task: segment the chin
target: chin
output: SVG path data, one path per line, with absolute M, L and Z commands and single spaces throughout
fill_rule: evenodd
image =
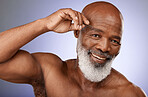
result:
M 86 79 L 92 82 L 99 82 L 106 78 L 110 73 L 111 71 L 111 67 L 112 61 L 108 61 L 108 62 L 103 64 L 95 63 L 88 60 L 90 59 L 86 59 L 86 61 L 84 57 L 82 58 L 81 56 L 77 57 L 79 58 L 79 62 L 77 63 L 79 63 L 79 67 L 81 71 Z

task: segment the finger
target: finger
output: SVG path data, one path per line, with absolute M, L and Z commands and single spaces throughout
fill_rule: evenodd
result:
M 65 14 L 69 15 L 72 19 L 74 23 L 75 29 L 77 27 L 78 23 L 78 16 L 75 12 L 75 11 L 69 8 L 68 9 L 64 9 Z
M 79 30 L 81 30 L 83 22 L 81 13 L 79 11 L 78 14 L 79 20 L 78 18 L 79 22 Z
M 89 25 L 90 22 L 89 21 L 82 13 L 82 16 L 84 24 Z
M 69 14 L 67 14 L 61 9 L 59 9 L 63 11 L 60 12 L 60 16 L 63 20 L 64 19 L 72 20 L 72 19 Z
M 66 15 L 65 18 L 69 20 L 71 20 L 73 19 L 69 16 L 71 15 Z
M 75 26 L 76 30 L 81 30 L 82 28 L 83 22 L 82 17 L 80 12 L 75 11 L 76 14 L 78 18 L 78 24 L 73 24 L 75 25 L 77 26 Z
M 72 23 L 69 29 L 69 31 L 77 30 L 74 24 Z
M 78 27 L 75 27 L 75 26 L 73 22 L 69 28 L 69 31 L 80 30 L 82 30 Z
M 69 31 L 78 30 L 82 30 L 82 28 L 83 28 L 87 25 L 82 24 L 80 29 L 76 28 L 74 25 L 74 23 L 72 23 L 69 28 Z
M 77 11 L 75 11 L 75 13 L 77 17 L 77 22 L 74 22 L 75 29 L 79 29 L 79 16 Z

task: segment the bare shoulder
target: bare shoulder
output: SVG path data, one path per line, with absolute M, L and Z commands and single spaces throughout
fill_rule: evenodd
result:
M 147 97 L 143 90 L 137 86 L 132 83 L 129 83 L 129 84 L 123 87 L 124 88 L 120 90 L 122 90 L 121 93 L 122 91 L 122 96 L 120 97 Z
M 120 95 L 120 97 L 147 97 L 143 90 L 129 81 L 126 77 L 114 69 L 112 69 L 112 73 L 114 73 L 114 77 L 117 79 L 113 82 L 117 84 L 115 85 L 118 86 L 118 91 L 117 95 Z
M 37 61 L 41 64 L 40 65 L 44 66 L 45 65 L 50 67 L 51 66 L 62 66 L 63 61 L 56 55 L 52 53 L 45 53 L 37 52 L 39 53 L 34 53 L 32 54 L 36 61 Z

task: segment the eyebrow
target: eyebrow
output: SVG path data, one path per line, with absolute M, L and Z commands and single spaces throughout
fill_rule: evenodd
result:
M 121 37 L 113 35 L 112 37 L 117 39 L 121 40 Z

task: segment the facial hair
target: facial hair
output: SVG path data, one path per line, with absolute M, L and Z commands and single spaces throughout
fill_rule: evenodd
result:
M 77 46 L 78 62 L 79 65 L 78 65 L 85 78 L 91 81 L 92 82 L 99 82 L 106 78 L 110 73 L 111 71 L 111 67 L 112 61 L 115 59 L 113 58 L 105 63 L 102 67 L 100 63 L 100 66 L 98 67 L 96 67 L 94 63 L 90 61 L 90 58 L 88 54 L 88 50 L 87 50 L 82 46 L 80 38 L 81 40 L 81 34 L 78 39 Z M 98 62 L 97 64 L 99 64 Z

